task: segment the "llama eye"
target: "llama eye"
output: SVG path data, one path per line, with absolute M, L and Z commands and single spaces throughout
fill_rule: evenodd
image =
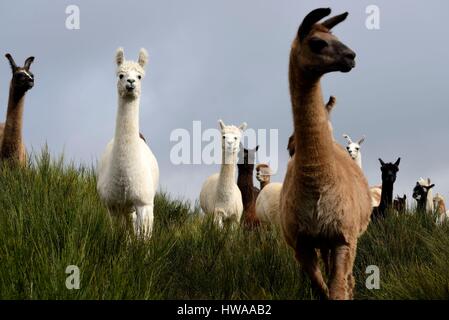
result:
M 234 140 L 237 141 L 237 137 L 234 137 Z
M 225 136 L 223 134 L 222 138 L 225 139 Z
M 324 48 L 328 46 L 328 44 L 325 40 L 317 38 L 312 38 L 311 40 L 310 38 L 309 45 L 310 47 L 313 52 L 318 53 Z
M 123 79 L 124 75 L 122 74 L 120 74 L 119 77 L 121 79 Z
M 141 80 L 142 76 L 141 78 L 141 75 L 138 75 L 138 79 Z

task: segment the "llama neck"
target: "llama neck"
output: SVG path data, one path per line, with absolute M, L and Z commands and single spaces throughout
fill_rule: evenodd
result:
M 260 181 L 260 190 L 261 190 L 265 187 L 270 183 L 270 179 L 266 180 L 268 181 Z
M 359 151 L 358 155 L 355 160 L 357 164 L 360 168 L 361 170 L 362 168 L 362 156 L 360 152 Z
M 427 197 L 423 197 L 418 201 L 417 202 L 417 207 L 418 211 L 426 211 L 427 207 L 426 209 L 427 203 Z
M 220 189 L 225 191 L 232 190 L 232 187 L 235 183 L 234 178 L 235 180 L 235 175 L 237 159 L 237 153 L 233 153 L 229 154 L 223 149 L 222 156 L 222 162 L 220 171 L 219 176 L 219 180 L 218 184 Z
M 434 210 L 433 199 L 433 195 L 432 190 L 429 190 L 426 199 L 426 210 L 430 212 L 433 212 Z
M 241 192 L 242 196 L 243 205 L 245 210 L 251 205 L 251 203 L 255 201 L 254 192 L 253 177 L 253 173 L 254 165 L 238 165 L 238 175 L 237 184 Z
M 393 183 L 389 182 L 383 182 L 382 185 L 381 198 L 379 208 L 383 211 L 387 208 L 392 206 L 393 198 Z
M 134 99 L 119 99 L 116 121 L 115 136 L 114 141 L 115 141 L 114 145 L 120 147 L 120 146 L 125 147 L 138 142 L 139 136 L 139 108 L 140 98 Z
M 22 133 L 23 113 L 25 96 L 25 92 L 16 90 L 11 83 L 10 87 L 8 104 L 6 120 L 5 124 L 3 142 L 1 148 L 1 156 L 4 158 L 8 158 L 18 156 L 21 147 L 23 142 L 22 139 Z
M 328 119 L 324 106 L 319 77 L 310 77 L 304 76 L 302 71 L 297 65 L 296 59 L 291 59 L 289 76 L 291 100 L 293 113 L 296 150 L 294 157 L 296 172 L 304 178 L 302 180 L 305 185 L 307 190 L 317 190 L 323 185 L 331 183 L 334 176 L 333 170 L 333 143 L 332 138 L 328 124 Z

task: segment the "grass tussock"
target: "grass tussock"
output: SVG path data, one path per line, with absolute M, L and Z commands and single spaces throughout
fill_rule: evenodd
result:
M 0 169 L 0 299 L 313 299 L 309 281 L 301 272 L 293 256 L 293 251 L 285 244 L 278 228 L 265 228 L 249 232 L 239 228 L 218 229 L 199 213 L 198 206 L 182 200 L 173 199 L 165 192 L 158 194 L 155 203 L 155 224 L 152 240 L 144 241 L 130 238 L 126 230 L 110 223 L 109 216 L 97 197 L 95 171 L 91 168 L 65 164 L 62 158 L 52 161 L 46 150 L 36 160 L 21 169 L 13 169 L 3 165 Z M 449 299 L 449 225 L 435 226 L 433 217 L 410 213 L 399 216 L 392 215 L 382 223 L 372 224 L 360 241 L 354 272 L 357 280 L 356 299 Z M 68 290 L 65 285 L 67 275 L 65 271 L 68 265 L 78 265 L 81 275 L 80 290 Z M 380 271 L 380 290 L 367 290 L 365 270 L 368 265 L 377 265 Z

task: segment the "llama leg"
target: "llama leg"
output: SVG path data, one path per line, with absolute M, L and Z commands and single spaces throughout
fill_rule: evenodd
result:
M 355 285 L 355 279 L 353 273 L 353 267 L 356 255 L 356 245 L 352 246 L 351 245 L 350 260 L 350 264 L 349 271 L 347 279 L 348 297 L 351 301 L 353 298 L 353 293 Z
M 214 222 L 221 230 L 224 226 L 224 212 L 222 210 L 218 209 L 216 209 L 214 213 Z
M 136 210 L 136 218 L 134 226 L 135 231 L 136 235 L 141 236 L 145 238 L 150 238 L 152 233 L 154 216 L 153 211 L 153 205 L 146 205 L 148 206 L 137 207 Z
M 302 242 L 299 238 L 297 242 L 296 253 L 296 258 L 302 267 L 305 272 L 309 277 L 311 281 L 313 290 L 320 298 L 324 300 L 328 299 L 329 295 L 329 291 L 326 284 L 323 279 L 321 271 L 319 267 L 318 258 L 317 252 L 314 247 L 309 244 L 307 240 L 303 241 Z
M 320 247 L 320 251 L 323 262 L 324 262 L 325 272 L 328 278 L 330 277 L 332 265 L 331 264 L 330 249 L 326 247 L 322 247 L 321 249 Z
M 348 294 L 347 285 L 348 275 L 352 273 L 351 252 L 351 248 L 347 245 L 339 245 L 332 250 L 331 257 L 333 268 L 330 280 L 330 284 L 329 288 L 330 294 L 330 299 L 335 300 L 343 300 L 348 299 Z

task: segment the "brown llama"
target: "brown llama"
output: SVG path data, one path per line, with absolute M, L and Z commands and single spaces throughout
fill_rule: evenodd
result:
M 15 164 L 24 165 L 26 161 L 26 152 L 22 137 L 23 115 L 25 95 L 27 91 L 34 87 L 34 76 L 30 69 L 30 64 L 34 61 L 34 57 L 30 57 L 26 59 L 23 67 L 18 67 L 10 54 L 9 53 L 4 56 L 9 60 L 12 71 L 12 78 L 10 83 L 9 96 L 6 119 L 5 123 L 0 124 L 0 161 L 9 161 Z
M 353 268 L 358 239 L 368 226 L 371 212 L 371 198 L 367 181 L 358 165 L 350 157 L 347 151 L 333 140 L 322 96 L 320 80 L 324 74 L 335 71 L 348 72 L 355 66 L 355 53 L 335 37 L 330 30 L 347 17 L 348 13 L 340 14 L 321 23 L 317 22 L 331 13 L 330 8 L 321 8 L 310 12 L 304 19 L 293 42 L 290 55 L 289 74 L 289 81 L 294 124 L 294 136 L 296 152 L 289 162 L 281 194 L 280 207 L 282 229 L 287 243 L 295 250 L 297 259 L 310 279 L 314 290 L 320 298 L 341 299 L 352 299 L 354 283 Z M 318 250 L 326 261 L 329 254 L 331 264 L 328 277 L 328 286 L 324 281 L 320 268 Z
M 260 224 L 256 215 L 256 199 L 259 193 L 259 189 L 253 185 L 253 178 L 255 158 L 255 154 L 260 146 L 258 146 L 254 149 L 247 149 L 240 145 L 239 160 L 237 164 L 238 168 L 238 174 L 237 185 L 239 188 L 242 196 L 243 210 L 243 217 L 242 221 L 245 227 L 251 228 Z
M 330 120 L 330 116 L 331 112 L 334 107 L 336 103 L 336 99 L 334 96 L 330 96 L 330 97 L 325 107 L 328 114 L 328 122 L 332 137 L 333 137 L 333 129 L 332 124 Z M 293 134 L 289 137 L 287 149 L 291 158 L 293 155 L 295 151 L 294 138 L 294 134 Z

